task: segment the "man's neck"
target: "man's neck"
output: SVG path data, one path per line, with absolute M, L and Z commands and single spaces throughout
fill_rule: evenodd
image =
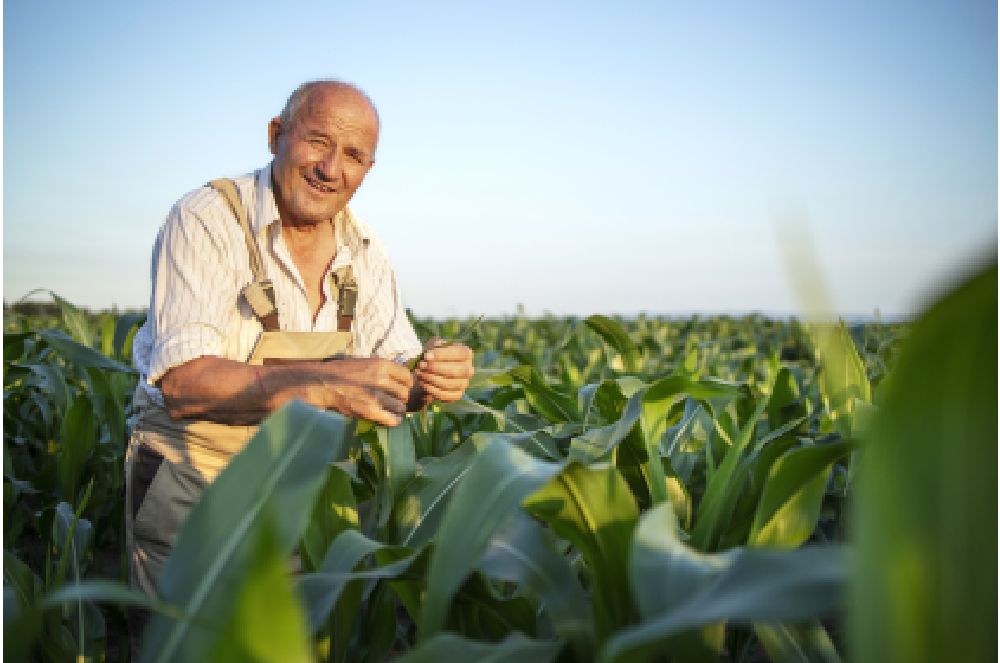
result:
M 329 241 L 335 241 L 335 225 L 331 219 L 323 222 L 311 223 L 287 224 L 283 222 L 280 227 L 283 240 L 291 251 L 313 249 L 322 245 Z

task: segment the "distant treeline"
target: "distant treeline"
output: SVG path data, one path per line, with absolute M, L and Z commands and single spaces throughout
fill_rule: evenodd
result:
M 3 307 L 4 314 L 18 314 L 28 316 L 60 316 L 61 312 L 59 304 L 55 302 L 46 302 L 24 301 L 11 304 L 5 301 Z M 146 308 L 120 308 L 116 304 L 109 309 L 103 309 L 96 311 L 80 306 L 75 307 L 91 315 L 95 315 L 105 312 L 109 312 L 114 315 L 135 314 L 146 314 Z

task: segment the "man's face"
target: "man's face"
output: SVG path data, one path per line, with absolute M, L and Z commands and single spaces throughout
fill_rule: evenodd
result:
M 371 167 L 378 136 L 377 117 L 367 101 L 352 91 L 336 88 L 321 88 L 312 91 L 288 126 L 275 117 L 269 125 L 269 144 L 273 155 L 272 176 L 276 198 L 283 225 L 311 225 L 331 219 L 348 203 Z

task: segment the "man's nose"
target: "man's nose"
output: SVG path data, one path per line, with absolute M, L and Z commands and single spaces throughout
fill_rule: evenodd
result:
M 317 165 L 318 174 L 326 181 L 335 181 L 342 175 L 343 162 L 344 158 L 338 147 L 327 151 L 325 155 L 320 159 Z

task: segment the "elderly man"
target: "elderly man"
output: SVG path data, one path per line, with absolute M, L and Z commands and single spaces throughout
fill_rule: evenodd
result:
M 347 205 L 372 166 L 379 132 L 378 114 L 364 92 L 338 81 L 316 81 L 299 87 L 267 128 L 272 162 L 260 171 L 232 180 L 217 180 L 184 196 L 170 211 L 153 249 L 151 302 L 147 321 L 135 338 L 135 361 L 142 377 L 136 396 L 138 415 L 126 462 L 127 492 L 126 526 L 133 586 L 155 596 L 155 582 L 191 504 L 253 434 L 257 423 L 291 399 L 392 427 L 400 423 L 402 414 L 436 400 L 457 401 L 473 373 L 471 350 L 464 346 L 432 344 L 412 374 L 401 361 L 421 354 L 422 348 L 403 310 L 395 276 L 383 248 L 371 229 L 353 215 Z

